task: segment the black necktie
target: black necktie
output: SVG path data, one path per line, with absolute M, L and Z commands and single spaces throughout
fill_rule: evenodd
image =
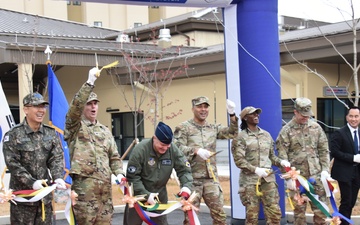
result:
M 357 130 L 355 130 L 354 133 L 354 140 L 355 154 L 358 154 L 358 150 L 359 146 L 358 145 Z

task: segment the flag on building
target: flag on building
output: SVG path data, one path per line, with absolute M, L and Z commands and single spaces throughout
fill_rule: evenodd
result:
M 2 174 L 6 167 L 5 163 L 2 149 L 3 137 L 6 132 L 15 125 L 15 123 L 6 98 L 2 87 L 1 82 L 0 83 L 0 106 L 1 104 L 0 111 L 0 174 Z M 5 185 L 6 188 L 8 188 L 9 178 L 9 174 L 6 174 L 1 182 L 1 185 Z
M 69 174 L 70 166 L 70 161 L 69 150 L 67 144 L 64 140 L 65 117 L 69 107 L 67 100 L 59 82 L 51 67 L 51 63 L 47 63 L 48 71 L 48 82 L 49 104 L 49 121 L 51 126 L 55 128 L 61 140 L 62 147 L 63 147 L 65 165 L 64 163 L 65 168 L 64 175 L 66 175 L 64 179 L 67 184 L 72 184 L 72 180 Z

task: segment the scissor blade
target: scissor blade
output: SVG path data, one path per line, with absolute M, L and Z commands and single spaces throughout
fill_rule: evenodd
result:
M 224 150 L 221 150 L 217 151 L 211 154 L 213 155 L 209 156 L 212 157 L 223 151 Z

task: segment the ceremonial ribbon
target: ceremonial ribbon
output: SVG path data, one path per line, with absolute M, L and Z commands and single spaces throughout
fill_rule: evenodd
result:
M 263 196 L 263 194 L 259 189 L 259 187 L 261 183 L 261 177 L 259 177 L 257 182 L 256 185 L 256 195 L 259 196 Z
M 286 195 L 288 199 L 290 205 L 293 211 L 295 208 L 292 201 L 289 193 L 291 191 L 288 189 L 284 192 L 286 192 Z
M 281 174 L 280 177 L 281 178 L 285 180 L 286 179 L 293 179 L 291 180 L 295 181 L 295 187 L 299 185 L 300 185 L 297 181 L 297 177 L 300 173 L 301 172 L 294 167 L 284 167 L 284 168 L 286 172 L 285 174 Z M 290 191 L 288 188 L 286 191 L 286 195 L 290 205 L 293 210 L 295 209 L 293 202 L 290 196 Z M 293 197 L 296 199 L 296 196 Z
M 164 210 L 165 210 L 169 208 L 173 205 L 177 203 L 173 203 L 163 204 L 157 203 L 153 205 L 146 205 L 139 201 L 140 202 L 138 202 L 141 207 L 146 209 L 146 211 Z
M 17 196 L 14 199 L 14 201 L 21 202 L 35 202 L 40 200 L 50 193 L 54 190 L 56 189 L 56 184 L 53 184 L 53 185 L 37 190 L 26 190 L 16 191 L 12 193 Z M 24 198 L 27 197 L 33 197 L 29 199 Z
M 0 190 L 5 189 L 6 188 L 4 182 L 3 182 L 5 174 L 6 174 L 7 167 L 5 165 L 5 167 L 2 172 L 1 177 L 1 183 L 0 181 L 1 185 Z
M 129 186 L 126 182 L 125 191 L 127 188 L 127 195 L 124 196 L 123 202 L 129 204 L 130 209 L 134 207 L 139 216 L 146 224 L 151 225 L 157 225 L 149 217 L 157 217 L 162 216 L 168 214 L 172 212 L 178 208 L 183 207 L 183 210 L 189 215 L 189 219 L 190 225 L 200 225 L 200 223 L 195 210 L 199 210 L 191 204 L 197 193 L 192 194 L 187 201 L 183 200 L 180 202 L 171 203 L 167 204 L 162 204 L 158 203 L 154 205 L 145 205 L 140 201 L 145 200 L 145 195 L 132 196 L 133 191 L 132 186 Z M 164 211 L 161 213 L 156 213 L 151 211 L 158 210 Z M 121 187 L 120 183 L 117 182 Z M 122 189 L 120 189 L 123 193 Z
M 53 184 L 53 185 L 45 187 L 41 189 L 37 190 L 25 190 L 17 191 L 13 192 L 14 196 L 15 194 L 16 196 L 13 200 L 17 202 L 36 202 L 42 200 L 43 198 L 54 190 L 56 189 L 56 184 Z M 45 211 L 44 204 L 42 201 L 42 216 L 43 222 L 45 219 Z M 27 197 L 33 197 L 29 199 L 24 198 Z
M 206 161 L 207 166 L 209 169 L 212 177 L 214 181 L 214 182 L 218 182 L 216 178 L 214 173 L 213 168 L 210 162 L 211 162 L 210 159 L 211 157 L 213 157 L 219 153 L 223 151 L 224 150 L 219 150 L 221 151 L 211 152 L 210 158 L 209 157 Z
M 125 178 L 124 183 L 123 181 L 121 182 L 126 184 L 122 184 L 117 180 L 115 180 L 116 182 L 119 186 L 119 191 L 124 195 L 123 202 L 127 204 L 128 204 L 129 208 L 135 208 L 136 211 L 139 216 L 146 224 L 151 225 L 156 225 L 149 217 L 141 207 L 140 204 L 139 206 L 141 200 L 145 200 L 145 195 L 135 196 L 133 196 L 133 189 L 132 185 L 128 185 Z
M 335 200 L 333 195 L 333 191 L 335 190 L 334 186 L 328 181 L 325 179 L 321 179 L 322 182 L 327 193 L 327 195 L 330 199 L 330 201 L 332 208 L 334 212 L 333 212 L 332 216 L 334 220 L 330 222 L 335 225 L 339 224 L 341 224 L 337 222 L 340 221 L 341 223 L 340 219 L 335 219 L 337 218 L 341 218 L 345 220 L 350 224 L 354 224 L 352 220 L 347 218 L 340 213 L 337 208 Z
M 305 193 L 308 198 L 312 201 L 314 205 L 318 207 L 327 217 L 331 217 L 331 214 L 329 213 L 329 209 L 327 205 L 320 201 L 318 195 L 316 195 L 312 184 L 302 176 L 299 175 L 297 178 L 301 186 L 305 189 Z M 316 182 L 314 180 L 310 179 L 310 181 Z
M 115 62 L 106 65 L 101 68 L 100 71 L 103 71 L 101 70 L 106 69 L 117 66 L 119 63 L 119 61 L 113 61 Z
M 75 205 L 78 196 L 76 192 L 71 190 L 69 187 L 66 191 L 67 195 L 68 193 L 69 198 L 65 206 L 64 213 L 67 220 L 69 224 L 70 225 L 75 225 L 76 223 L 75 215 L 74 214 L 73 209 L 73 205 Z
M 297 197 L 295 194 L 294 198 L 300 202 L 301 205 L 305 199 L 300 195 L 304 194 L 312 201 L 314 205 L 320 209 L 327 217 L 326 221 L 332 225 L 339 225 L 341 222 L 340 218 L 346 220 L 349 224 L 353 224 L 353 221 L 347 218 L 340 213 L 338 211 L 335 200 L 333 195 L 334 187 L 328 180 L 321 176 L 321 181 L 324 187 L 325 193 L 326 191 L 326 196 L 330 198 L 331 205 L 334 212 L 330 216 L 329 209 L 326 204 L 325 204 L 319 200 L 318 195 L 314 194 L 314 189 L 312 184 L 315 184 L 315 179 L 311 178 L 307 180 L 302 176 L 299 175 L 301 171 L 296 171 L 295 167 L 288 168 L 290 167 L 285 167 L 286 173 L 279 176 L 283 179 L 291 179 L 296 180 L 297 184 L 299 188 L 300 192 Z M 289 190 L 285 190 L 291 206 L 294 210 L 289 194 Z
M 207 159 L 206 161 L 207 167 L 208 167 L 213 178 L 214 182 L 217 182 L 217 180 L 214 173 L 213 168 L 210 162 L 210 159 Z
M 99 77 L 102 70 L 105 69 L 106 69 L 117 66 L 119 63 L 119 61 L 115 61 L 112 63 L 108 64 L 104 66 L 97 72 L 96 76 Z M 95 52 L 96 66 L 97 68 L 98 66 L 97 54 Z
M 183 205 L 187 205 L 183 203 L 185 202 L 176 202 L 175 204 L 171 204 L 170 207 L 161 213 L 155 213 L 153 212 L 141 211 L 145 214 L 150 217 L 157 217 L 165 215 L 170 213 L 179 208 L 185 206 Z M 186 212 L 188 215 L 191 214 L 189 217 L 189 221 L 190 225 L 200 225 L 200 222 L 196 213 L 196 209 L 195 207 L 191 207 L 188 211 L 187 209 Z
M 197 192 L 193 192 L 187 200 L 183 199 L 181 202 L 182 206 L 182 210 L 186 212 L 187 213 L 190 225 L 196 225 L 200 224 L 200 223 L 197 216 L 196 211 L 199 211 L 199 209 L 192 205 L 192 203 L 198 195 L 198 194 L 195 193 Z
M 145 212 L 140 206 L 137 201 L 134 205 L 134 207 L 136 211 L 140 217 L 146 224 L 151 225 L 155 225 L 157 224 L 153 222 Z
M 2 192 L 0 192 L 0 203 L 11 201 L 15 204 L 18 202 L 34 202 L 42 200 L 44 197 L 56 189 L 56 183 L 48 187 L 45 181 L 43 184 L 47 186 L 39 190 L 23 190 L 12 192 L 12 190 L 6 190 L 3 183 L 3 179 L 6 169 L 5 167 L 1 176 L 1 184 L 2 186 L 0 190 L 5 190 Z M 65 207 L 64 214 L 65 212 L 65 217 L 69 223 L 69 225 L 75 225 L 76 223 L 72 207 L 75 203 L 77 195 L 74 191 L 71 191 L 69 187 L 66 191 L 67 195 L 68 193 L 69 199 Z M 42 220 L 45 221 L 45 207 L 42 201 Z M 33 197 L 29 199 L 29 197 Z
M 260 189 L 259 187 L 261 184 L 261 178 L 263 177 L 259 177 L 257 182 L 256 185 L 256 195 L 259 196 L 263 196 L 263 193 L 258 189 Z M 267 169 L 266 172 L 267 172 L 267 176 L 271 175 L 271 174 L 275 172 L 270 169 Z
M 4 203 L 10 201 L 11 201 L 15 204 L 16 204 L 13 200 L 15 197 L 14 193 L 13 195 L 11 188 L 10 190 L 4 190 L 4 191 L 0 193 L 0 203 Z

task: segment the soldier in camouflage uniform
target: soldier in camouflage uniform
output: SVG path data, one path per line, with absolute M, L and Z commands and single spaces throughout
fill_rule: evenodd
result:
M 22 123 L 15 126 L 5 134 L 3 144 L 3 152 L 6 165 L 11 175 L 9 188 L 14 191 L 34 189 L 38 190 L 51 183 L 53 179 L 59 189 L 66 189 L 65 183 L 62 178 L 64 169 L 63 154 L 59 138 L 53 128 L 42 123 L 46 113 L 46 109 L 48 104 L 39 93 L 33 93 L 24 97 L 23 101 L 25 117 Z M 17 205 L 10 201 L 10 218 L 11 224 L 23 224 L 46 225 L 52 224 L 53 219 L 52 214 L 52 195 L 47 195 L 41 201 L 33 202 L 17 202 Z M 44 204 L 45 216 L 45 220 L 42 222 L 42 203 Z
M 309 118 L 313 115 L 311 101 L 307 98 L 297 98 L 294 104 L 294 116 L 291 121 L 286 124 L 281 130 L 276 141 L 276 146 L 278 150 L 278 156 L 289 161 L 293 167 L 300 171 L 300 174 L 307 179 L 312 178 L 316 179 L 314 185 L 315 193 L 319 196 L 319 200 L 326 203 L 326 194 L 320 179 L 321 177 L 328 178 L 330 177 L 329 172 L 329 149 L 327 137 L 319 124 Z M 306 224 L 306 219 L 305 215 L 307 204 L 306 202 L 300 205 L 294 199 L 295 191 L 291 191 L 290 194 L 295 207 L 294 212 L 294 225 L 302 225 Z M 326 225 L 325 219 L 327 217 L 311 202 L 309 202 L 314 214 L 313 221 L 315 225 Z M 291 178 L 287 181 L 288 189 L 294 189 Z
M 290 167 L 290 163 L 286 160 L 282 160 L 275 155 L 274 148 L 274 142 L 270 134 L 258 126 L 259 120 L 259 115 L 263 110 L 249 106 L 243 109 L 240 115 L 242 121 L 241 126 L 241 132 L 233 139 L 231 149 L 236 166 L 241 169 L 239 181 L 239 193 L 242 204 L 246 207 L 246 225 L 258 225 L 258 215 L 260 208 L 259 202 L 262 202 L 267 223 L 273 225 L 280 225 L 281 215 L 281 210 L 279 204 L 279 195 L 274 173 L 271 173 L 271 165 Z M 258 195 L 256 191 L 256 186 L 258 186 L 258 190 L 262 192 L 262 195 Z
M 85 225 L 96 224 L 100 225 L 107 224 L 111 224 L 113 209 L 111 185 L 111 174 L 117 175 L 117 179 L 122 182 L 124 177 L 123 173 L 122 164 L 113 135 L 108 128 L 97 121 L 98 103 L 99 101 L 96 94 L 92 92 L 96 78 L 100 72 L 96 67 L 89 71 L 89 76 L 87 81 L 76 94 L 71 102 L 69 110 L 66 116 L 66 125 L 64 137 L 68 144 L 70 152 L 71 167 L 70 172 L 73 183 L 71 188 L 78 194 L 78 199 L 73 207 L 76 220 L 79 225 Z
M 133 184 L 134 195 L 145 195 L 146 202 L 151 205 L 155 204 L 157 198 L 162 203 L 168 203 L 168 196 L 166 186 L 174 168 L 180 181 L 181 188 L 178 195 L 186 199 L 189 197 L 191 191 L 193 179 L 191 173 L 190 164 L 182 152 L 172 143 L 173 135 L 171 128 L 167 125 L 161 122 L 159 122 L 154 135 L 151 139 L 145 140 L 136 145 L 131 154 L 128 162 L 127 171 L 127 176 L 128 182 Z M 124 216 L 124 225 L 142 225 L 142 220 L 134 208 L 130 208 L 126 205 Z M 151 218 L 152 221 L 158 225 L 168 225 L 167 216 L 163 216 Z
M 196 207 L 200 207 L 201 198 L 203 198 L 205 203 L 210 208 L 210 214 L 213 220 L 214 225 L 226 225 L 226 214 L 223 208 L 224 200 L 222 191 L 218 177 L 216 163 L 216 156 L 212 157 L 215 152 L 216 154 L 216 139 L 229 139 L 235 137 L 238 131 L 238 119 L 234 112 L 235 104 L 227 99 L 227 109 L 230 116 L 230 127 L 221 126 L 220 124 L 210 124 L 206 121 L 209 111 L 209 102 L 207 97 L 203 96 L 200 96 L 192 99 L 192 109 L 194 116 L 194 118 L 184 122 L 175 128 L 174 136 L 176 140 L 176 144 L 184 153 L 191 165 L 192 174 L 194 179 L 194 189 L 199 195 L 194 204 Z M 185 216 L 184 224 L 188 225 L 189 223 L 186 213 Z

